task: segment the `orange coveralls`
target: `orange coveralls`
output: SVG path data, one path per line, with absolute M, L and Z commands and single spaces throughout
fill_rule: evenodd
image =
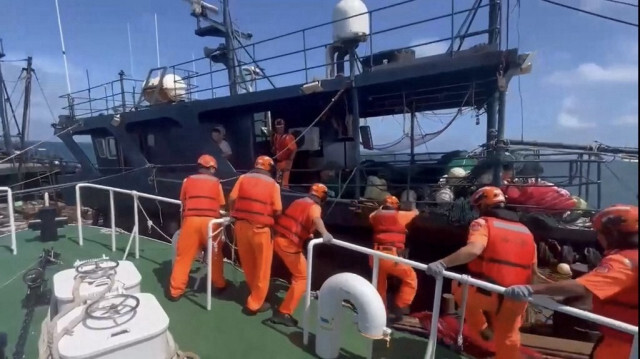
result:
M 286 133 L 281 135 L 277 134 L 274 135 L 274 155 L 276 155 L 276 169 L 280 172 L 282 177 L 281 184 L 283 188 L 289 188 L 289 183 L 290 173 L 297 148 L 294 136 L 290 134 Z
M 275 227 L 277 233 L 274 242 L 274 247 L 275 251 L 282 260 L 291 273 L 292 277 L 291 281 L 291 285 L 279 309 L 280 313 L 292 315 L 305 291 L 307 282 L 307 262 L 302 252 L 302 248 L 305 242 L 315 231 L 314 219 L 321 217 L 321 207 L 309 198 L 303 198 L 295 201 L 286 210 L 284 215 L 280 216 L 278 223 Z M 301 225 L 295 228 L 291 225 L 287 225 L 287 222 L 294 223 L 292 220 Z M 289 220 L 282 217 L 289 216 Z
M 612 318 L 636 326 L 638 325 L 638 265 L 637 261 L 638 251 L 635 249 L 635 263 L 622 254 L 629 251 L 617 251 L 609 253 L 594 270 L 575 280 L 587 288 L 593 295 L 593 313 Z M 593 355 L 593 359 L 609 359 L 618 358 L 625 359 L 629 357 L 633 339 L 631 335 L 608 328 L 601 327 L 602 339 L 596 346 Z
M 398 257 L 398 250 L 404 249 L 406 237 L 406 226 L 411 220 L 417 216 L 418 211 L 377 210 L 371 214 L 369 218 L 374 231 L 374 250 L 375 250 Z M 395 305 L 399 308 L 406 308 L 410 306 L 417 292 L 417 277 L 413 268 L 407 265 L 387 260 L 381 259 L 379 263 L 379 271 L 377 285 L 377 289 L 385 305 L 387 304 L 386 296 L 387 290 L 387 276 L 393 276 L 403 280 L 398 292 L 395 297 Z M 394 224 L 391 220 L 391 226 L 386 227 L 395 227 L 395 232 L 390 231 L 385 233 L 383 222 L 380 218 L 386 214 L 393 218 Z M 373 266 L 373 258 L 370 256 L 370 265 Z M 386 222 L 392 218 L 383 220 Z M 384 240 L 386 233 L 387 235 L 386 240 Z
M 487 292 L 469 285 L 465 318 L 465 324 L 477 334 L 489 327 L 484 313 L 488 313 L 492 326 L 496 351 L 495 359 L 511 359 L 519 357 L 520 337 L 520 327 L 527 306 L 526 302 L 516 301 L 500 297 L 498 294 Z M 468 242 L 475 242 L 480 243 L 486 248 L 481 256 L 494 257 L 493 253 L 487 253 L 490 240 L 502 247 L 503 253 L 511 253 L 506 260 L 499 258 L 487 258 L 490 265 L 501 266 L 502 278 L 516 277 L 517 270 L 522 278 L 527 272 L 531 273 L 537 261 L 533 237 L 526 227 L 518 223 L 503 221 L 499 222 L 504 235 L 500 237 L 495 233 L 497 225 L 490 226 L 486 218 L 482 217 L 472 222 L 469 229 Z M 461 306 L 463 287 L 456 281 L 452 282 L 452 291 L 457 304 Z M 491 281 L 481 273 L 471 273 L 473 277 L 479 276 L 479 279 Z M 523 282 L 518 284 L 530 284 L 531 278 L 527 280 L 515 280 Z M 473 263 L 479 261 L 478 257 L 468 265 L 472 271 Z M 517 236 L 522 235 L 522 243 L 516 243 Z M 515 285 L 515 283 L 495 283 L 504 286 Z M 516 260 L 522 263 L 510 265 L 509 262 Z M 511 228 L 506 230 L 505 226 Z
M 282 205 L 279 185 L 270 177 L 263 174 L 250 172 L 239 177 L 229 196 L 229 200 L 234 202 L 234 207 L 231 211 L 231 216 L 236 219 L 234 226 L 234 232 L 240 261 L 250 293 L 245 306 L 252 311 L 257 311 L 264 303 L 268 292 L 271 270 L 273 247 L 270 228 L 274 225 L 273 214 L 282 210 Z
M 183 204 L 183 220 L 178 240 L 176 257 L 170 280 L 170 295 L 175 298 L 183 294 L 187 285 L 190 271 L 193 261 L 198 253 L 207 245 L 208 229 L 209 222 L 215 218 L 220 218 L 220 207 L 226 205 L 222 187 L 218 179 L 212 175 L 199 174 L 188 177 L 184 180 L 181 189 L 180 199 Z M 212 254 L 212 258 L 209 259 L 212 273 L 212 280 L 214 287 L 221 289 L 225 287 L 226 283 L 223 272 L 223 261 L 222 246 L 218 245 Z M 213 226 L 213 232 L 220 228 L 219 224 Z M 221 234 L 217 234 L 214 240 L 218 239 Z

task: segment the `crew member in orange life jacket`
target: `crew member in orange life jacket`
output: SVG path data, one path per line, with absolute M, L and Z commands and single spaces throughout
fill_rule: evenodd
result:
M 182 224 L 177 245 L 177 252 L 170 280 L 169 299 L 174 301 L 179 299 L 184 293 L 188 280 L 189 273 L 194 259 L 207 243 L 209 221 L 220 217 L 220 208 L 225 205 L 225 197 L 219 180 L 214 176 L 217 166 L 216 160 L 211 155 L 202 155 L 198 160 L 198 173 L 187 177 L 183 182 L 180 195 L 180 199 L 182 203 Z M 221 246 L 217 246 L 210 261 L 214 287 L 220 292 L 226 288 L 226 281 L 223 274 L 223 258 Z M 218 227 L 214 227 L 214 232 Z
M 548 295 L 556 297 L 592 296 L 592 309 L 593 313 L 627 323 L 638 327 L 638 207 L 629 205 L 614 205 L 597 213 L 592 219 L 593 227 L 597 232 L 597 238 L 605 250 L 605 256 L 596 269 L 574 280 L 567 280 L 554 283 L 508 287 L 504 293 L 505 296 L 520 300 L 527 300 L 534 294 Z M 592 358 L 597 359 L 630 358 L 633 336 L 605 326 L 600 326 L 602 336 L 593 349 Z
M 466 264 L 472 277 L 506 287 L 514 285 L 523 285 L 531 283 L 533 276 L 537 274 L 536 259 L 536 247 L 533 236 L 527 227 L 518 222 L 517 214 L 502 208 L 507 200 L 499 188 L 488 186 L 477 190 L 471 197 L 471 204 L 479 210 L 481 217 L 473 221 L 470 226 L 467 245 L 449 256 L 428 265 L 426 272 L 431 275 L 441 275 L 445 268 Z M 525 311 L 527 303 L 506 299 L 502 296 L 473 286 L 469 286 L 466 314 L 466 323 L 475 335 L 481 335 L 487 340 L 492 329 L 496 348 L 495 359 L 510 359 L 519 357 L 520 337 L 519 331 Z M 457 303 L 461 305 L 462 287 L 455 280 L 452 284 L 452 291 Z M 492 328 L 488 328 L 487 318 L 484 313 L 489 315 Z
M 283 119 L 276 119 L 275 124 L 276 132 L 273 138 L 273 146 L 272 151 L 275 157 L 276 163 L 276 167 L 278 172 L 277 179 L 283 188 L 289 188 L 289 180 L 293 162 L 297 149 L 297 147 L 294 136 L 285 132 L 285 123 Z
M 330 243 L 334 237 L 327 231 L 321 218 L 321 205 L 326 201 L 328 190 L 326 186 L 320 183 L 316 183 L 311 186 L 308 197 L 301 198 L 294 201 L 277 220 L 274 228 L 277 233 L 274 242 L 274 249 L 290 271 L 292 276 L 291 285 L 283 301 L 278 310 L 274 310 L 271 322 L 291 327 L 297 326 L 297 320 L 292 315 L 306 289 L 307 277 L 307 262 L 302 252 L 303 246 L 316 230 L 320 232 L 325 243 Z
M 382 208 L 370 214 L 370 222 L 373 228 L 374 250 L 395 256 L 405 257 L 406 225 L 418 214 L 418 210 L 406 211 L 399 211 L 400 202 L 395 196 L 389 195 L 385 198 Z M 413 268 L 407 265 L 387 260 L 381 259 L 379 263 L 379 269 L 377 289 L 386 306 L 387 276 L 393 276 L 399 278 L 402 282 L 399 290 L 395 297 L 395 305 L 391 311 L 390 319 L 394 321 L 401 320 L 403 314 L 408 314 L 410 306 L 417 292 L 417 277 Z M 374 262 L 370 257 L 370 265 Z
M 269 287 L 273 249 L 273 244 L 271 236 L 271 228 L 274 224 L 274 217 L 280 215 L 282 208 L 280 188 L 271 175 L 273 160 L 267 156 L 260 156 L 255 160 L 254 170 L 239 177 L 229 196 L 229 203 L 231 211 L 231 217 L 235 219 L 234 232 L 241 266 L 244 271 L 246 281 L 250 291 L 244 310 L 246 314 L 253 315 L 259 312 L 264 312 L 270 309 L 270 304 L 265 302 Z

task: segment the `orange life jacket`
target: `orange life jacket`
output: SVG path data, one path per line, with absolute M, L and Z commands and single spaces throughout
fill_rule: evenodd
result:
M 294 149 L 290 147 L 290 143 L 295 140 L 291 134 L 285 133 L 281 135 L 277 134 L 274 135 L 274 151 L 277 156 L 277 160 L 281 161 L 285 161 L 290 159 L 293 154 Z
M 181 192 L 183 195 L 183 217 L 194 217 L 192 216 L 205 217 L 220 218 L 220 200 L 224 194 L 220 192 L 220 184 L 219 179 L 214 176 L 205 174 L 195 174 L 186 178 L 183 183 Z
M 638 326 L 638 250 L 623 250 L 615 253 L 628 259 L 632 266 L 634 272 L 635 278 L 632 285 L 624 289 L 613 297 L 602 301 L 593 295 L 593 312 L 596 314 L 630 324 L 634 326 Z M 616 330 L 606 326 L 600 326 L 600 332 L 605 336 L 612 337 L 616 337 L 622 340 L 631 342 L 633 339 L 632 335 Z
M 304 240 L 310 237 L 314 230 L 313 220 L 309 216 L 310 209 L 316 204 L 310 197 L 306 197 L 294 201 L 291 204 L 281 216 L 279 216 L 274 227 L 277 233 L 291 240 L 299 246 L 302 247 Z
M 532 265 L 535 259 L 535 253 L 536 247 L 533 236 L 526 226 L 520 223 L 489 217 L 481 217 L 488 224 L 488 243 L 482 254 L 467 265 L 471 275 L 485 281 L 507 287 L 515 285 L 521 285 L 530 284 L 532 279 Z
M 373 240 L 375 244 L 380 245 L 392 246 L 398 249 L 404 249 L 407 231 L 405 226 L 401 224 L 398 218 L 398 210 L 393 210 L 382 209 L 377 211 L 371 216 L 371 221 L 374 233 Z
M 241 176 L 242 179 L 239 184 L 238 194 L 231 212 L 231 217 L 242 220 L 246 220 L 256 225 L 270 226 L 274 225 L 272 200 L 274 191 L 277 185 L 274 179 L 266 175 L 259 173 L 251 172 Z

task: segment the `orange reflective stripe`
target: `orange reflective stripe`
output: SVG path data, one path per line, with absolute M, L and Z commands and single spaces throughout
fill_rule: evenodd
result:
M 237 219 L 246 220 L 258 225 L 270 226 L 274 224 L 272 200 L 273 192 L 277 184 L 272 178 L 266 175 L 254 172 L 241 175 L 242 181 L 239 182 L 238 195 L 235 202 L 234 207 L 231 212 L 231 216 Z
M 223 193 L 220 193 L 220 187 L 219 180 L 212 175 L 200 174 L 188 176 L 183 183 L 182 192 L 184 194 L 183 203 L 183 217 L 197 216 L 219 218 L 220 216 L 220 202 L 223 197 Z

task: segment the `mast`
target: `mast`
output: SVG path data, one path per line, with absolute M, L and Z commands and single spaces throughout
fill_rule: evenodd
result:
M 494 186 L 501 186 L 502 182 L 501 178 L 502 168 L 501 160 L 504 152 L 504 146 L 506 91 L 506 83 L 500 83 L 505 80 L 502 76 L 502 64 L 498 72 L 496 92 L 490 96 L 487 106 L 487 134 L 486 138 L 488 144 L 494 143 L 495 145 L 488 154 L 498 160 L 493 172 L 492 181 Z M 489 0 L 488 44 L 497 46 L 498 49 L 501 49 L 500 42 L 501 9 L 502 5 L 501 0 Z
M 10 155 L 13 154 L 13 150 L 11 140 L 10 126 L 5 105 L 6 98 L 5 97 L 5 85 L 2 70 L 0 63 L 0 119 L 2 123 L 3 137 L 6 152 Z M 3 50 L 2 41 L 0 38 L 0 59 L 2 59 L 5 55 Z
M 235 55 L 234 32 L 233 25 L 231 19 L 229 5 L 229 0 L 223 0 L 223 23 L 226 30 L 225 33 L 225 40 L 228 76 L 229 80 L 229 85 L 230 95 L 238 95 L 238 90 L 236 80 L 236 60 Z
M 21 133 L 20 139 L 21 143 L 21 148 L 23 151 L 26 147 L 26 141 L 28 140 L 29 126 L 29 122 L 30 116 L 29 116 L 31 89 L 32 71 L 33 73 L 32 64 L 32 57 L 29 56 L 27 59 L 27 65 L 25 69 L 25 83 L 24 94 L 23 111 L 23 115 Z

